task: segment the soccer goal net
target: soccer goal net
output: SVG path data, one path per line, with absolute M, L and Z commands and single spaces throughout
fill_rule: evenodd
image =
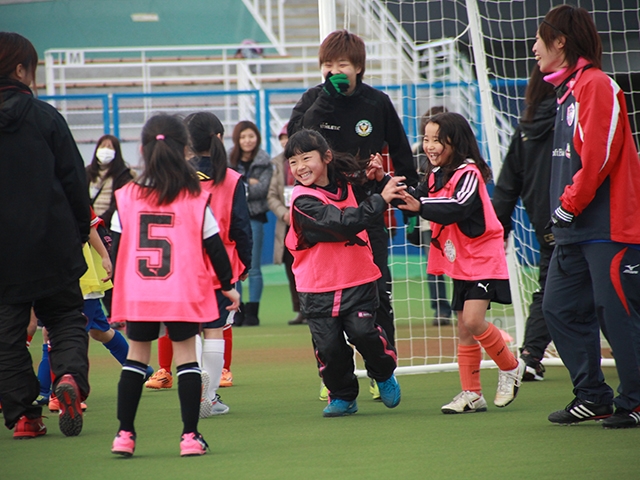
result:
M 443 108 L 463 114 L 470 122 L 476 134 L 484 156 L 492 166 L 494 178 L 498 177 L 502 161 L 523 108 L 524 93 L 534 60 L 531 51 L 537 28 L 547 11 L 561 2 L 549 0 L 532 1 L 476 0 L 345 0 L 337 5 L 338 28 L 346 28 L 362 36 L 369 46 L 365 81 L 388 91 L 405 123 L 405 129 L 416 149 L 416 161 L 419 165 L 421 116 L 432 109 Z M 396 343 L 399 359 L 398 373 L 416 373 L 456 369 L 457 335 L 454 316 L 450 317 L 447 307 L 452 287 L 449 279 L 435 279 L 426 275 L 426 254 L 424 242 L 428 234 L 417 230 L 410 232 L 399 213 L 391 211 L 389 216 L 390 246 L 389 262 L 393 276 L 393 303 L 396 321 Z M 637 0 L 579 0 L 572 2 L 592 13 L 604 45 L 603 65 L 605 71 L 613 76 L 627 94 L 628 107 L 637 144 L 640 101 L 640 35 Z M 487 319 L 501 329 L 514 354 L 522 342 L 532 294 L 538 287 L 538 245 L 524 208 L 518 206 L 513 214 L 513 229 L 507 255 L 510 274 L 513 305 L 492 304 Z M 560 363 L 552 343 L 545 354 L 545 364 Z M 612 363 L 609 347 L 603 337 L 603 362 Z M 486 358 L 482 366 L 494 366 Z

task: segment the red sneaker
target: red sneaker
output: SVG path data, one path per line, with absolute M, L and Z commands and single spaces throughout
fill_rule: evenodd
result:
M 47 430 L 46 426 L 42 423 L 42 417 L 31 419 L 23 415 L 19 419 L 14 428 L 13 439 L 29 439 L 44 435 L 46 434 Z
M 80 434 L 83 424 L 83 416 L 80 398 L 80 393 L 74 378 L 69 374 L 64 374 L 58 384 L 55 393 L 60 405 L 59 426 L 62 433 L 66 436 L 76 436 Z

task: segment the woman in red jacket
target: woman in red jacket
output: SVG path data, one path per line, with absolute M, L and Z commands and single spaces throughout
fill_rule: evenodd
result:
M 627 428 L 640 424 L 640 413 L 634 411 L 640 404 L 640 277 L 637 270 L 640 263 L 640 223 L 632 220 L 640 208 L 640 165 L 628 118 L 624 94 L 616 83 L 601 70 L 602 44 L 593 21 L 587 10 L 567 5 L 561 5 L 549 11 L 539 27 L 533 51 L 546 80 L 557 88 L 558 108 L 554 131 L 550 193 L 552 228 L 556 244 L 550 263 L 543 303 L 544 314 L 553 340 L 573 382 L 575 398 L 566 408 L 550 414 L 549 421 L 560 425 L 603 419 L 604 428 Z M 617 398 L 606 383 L 600 365 L 600 328 L 605 329 L 615 356 L 620 383 Z

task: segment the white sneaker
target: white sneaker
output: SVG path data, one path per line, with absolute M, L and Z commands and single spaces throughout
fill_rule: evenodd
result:
M 206 418 L 212 415 L 212 404 L 211 400 L 207 397 L 207 393 L 209 388 L 210 382 L 210 378 L 208 372 L 202 369 L 201 373 L 202 381 L 202 386 L 200 404 L 199 418 Z
M 228 414 L 229 410 L 229 406 L 225 404 L 221 401 L 220 397 L 217 393 L 214 400 L 211 403 L 211 416 Z
M 487 404 L 483 396 L 471 391 L 463 391 L 455 397 L 450 403 L 441 407 L 441 411 L 445 414 L 472 413 L 487 411 Z
M 518 365 L 515 369 L 508 371 L 499 370 L 499 377 L 497 390 L 494 403 L 497 407 L 504 407 L 508 405 L 516 398 L 522 379 L 523 375 L 526 370 L 526 364 L 522 359 L 518 359 Z

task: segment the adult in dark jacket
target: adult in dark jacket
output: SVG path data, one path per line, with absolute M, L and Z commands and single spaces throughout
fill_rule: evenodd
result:
M 233 145 L 228 154 L 229 167 L 241 174 L 246 188 L 253 242 L 251 260 L 251 267 L 248 274 L 249 286 L 249 298 L 247 304 L 240 307 L 244 312 L 244 316 L 235 317 L 234 325 L 241 326 L 259 326 L 259 307 L 263 289 L 263 280 L 261 268 L 261 262 L 264 232 L 264 226 L 267 222 L 267 214 L 269 207 L 267 200 L 268 191 L 273 172 L 273 168 L 269 156 L 261 147 L 261 135 L 256 125 L 250 121 L 240 121 L 234 128 L 232 135 Z
M 549 192 L 553 135 L 557 106 L 555 92 L 553 86 L 544 80 L 537 64 L 533 70 L 525 94 L 526 109 L 514 134 L 495 187 L 492 202 L 498 217 L 504 228 L 506 240 L 512 228 L 511 216 L 520 197 L 535 231 L 536 238 L 540 246 L 539 277 L 539 288 L 533 294 L 529 315 L 526 321 L 524 339 L 520 357 L 526 362 L 526 371 L 523 377 L 524 381 L 543 380 L 544 370 L 541 360 L 551 339 L 542 310 L 544 290 L 549 263 L 555 244 L 553 235 L 547 227 L 550 219 Z
M 320 46 L 319 61 L 325 82 L 306 91 L 293 110 L 288 126 L 289 136 L 304 128 L 312 129 L 321 133 L 334 151 L 349 153 L 362 159 L 368 159 L 373 155 L 381 153 L 386 144 L 397 175 L 405 176 L 407 185 L 414 186 L 419 182 L 410 146 L 401 122 L 391 101 L 386 94 L 362 82 L 366 58 L 365 45 L 360 37 L 343 30 L 330 33 Z M 390 342 L 394 343 L 395 335 L 390 297 L 391 287 L 391 276 L 388 266 L 388 234 L 385 229 L 382 213 L 373 226 L 367 229 L 375 261 L 383 276 L 377 282 L 380 305 L 377 311 L 377 322 L 385 331 Z M 358 197 L 360 203 L 367 195 Z
M 81 401 L 89 395 L 86 320 L 82 313 L 83 299 L 78 281 L 86 268 L 81 245 L 89 239 L 90 214 L 83 160 L 65 121 L 55 108 L 34 98 L 28 85 L 35 85 L 37 54 L 30 41 L 16 33 L 0 32 L 0 365 L 0 394 L 6 426 L 14 431 L 14 438 L 30 438 L 47 433 L 41 419 L 41 406 L 32 404 L 39 394 L 39 385 L 25 341 L 32 305 L 36 314 L 48 331 L 51 344 L 50 361 L 55 380 L 54 390 L 61 403 L 60 428 L 65 435 L 78 435 L 82 427 Z

